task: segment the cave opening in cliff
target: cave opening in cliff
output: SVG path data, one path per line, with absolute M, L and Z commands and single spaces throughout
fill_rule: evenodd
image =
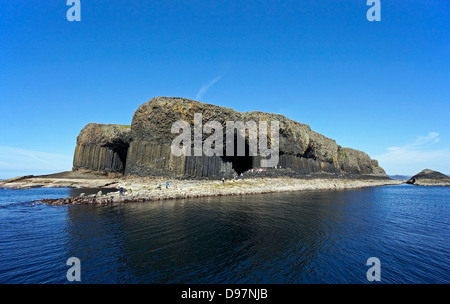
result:
M 116 145 L 109 147 L 113 152 L 119 159 L 119 160 L 118 164 L 114 164 L 114 160 L 112 166 L 113 171 L 120 172 L 124 173 L 126 166 L 126 161 L 129 144 L 122 144 Z
M 239 175 L 253 168 L 253 156 L 250 156 L 250 149 L 247 140 L 245 140 L 245 155 L 241 156 L 238 156 L 238 136 L 239 135 L 235 134 L 234 141 L 234 151 L 233 156 L 229 156 L 226 154 L 226 147 L 224 147 L 223 154 L 223 155 L 227 155 L 222 157 L 222 160 L 226 162 L 231 162 L 232 166 L 232 169 Z
M 238 175 L 252 169 L 253 161 L 253 157 L 249 156 L 245 155 L 247 156 L 238 156 L 230 157 L 229 160 L 232 164 L 232 168 Z
M 127 155 L 128 147 L 122 147 L 116 151 L 123 165 L 123 168 L 122 173 L 125 170 L 126 166 L 126 159 Z

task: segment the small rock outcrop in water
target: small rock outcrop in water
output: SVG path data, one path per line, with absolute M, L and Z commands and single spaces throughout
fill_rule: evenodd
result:
M 450 177 L 442 173 L 428 169 L 426 169 L 410 178 L 407 182 L 409 184 L 425 186 L 450 186 Z
M 225 128 L 225 121 L 259 122 L 268 121 L 268 132 L 270 136 L 270 121 L 279 121 L 279 166 L 293 170 L 299 174 L 330 173 L 337 175 L 365 175 L 386 177 L 384 170 L 364 152 L 339 146 L 334 140 L 311 130 L 309 126 L 287 118 L 283 115 L 260 112 L 238 112 L 232 109 L 181 98 L 156 97 L 140 106 L 134 114 L 131 126 L 88 124 L 78 135 L 73 165 L 75 170 L 82 168 L 95 171 L 118 172 L 128 175 L 186 177 L 210 177 L 217 178 L 234 176 L 252 169 L 260 169 L 260 156 L 248 156 L 248 145 L 246 156 L 186 156 L 176 157 L 171 152 L 171 143 L 178 133 L 171 133 L 172 124 L 179 120 L 187 121 L 193 127 L 195 113 L 202 114 L 203 124 L 209 121 L 218 121 Z M 204 133 L 203 140 L 211 135 Z M 249 137 L 245 137 L 246 145 Z

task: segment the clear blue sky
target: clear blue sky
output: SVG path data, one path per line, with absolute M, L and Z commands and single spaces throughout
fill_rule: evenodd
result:
M 178 96 L 233 108 L 240 111 L 258 110 L 284 114 L 290 118 L 310 125 L 312 129 L 336 140 L 339 145 L 365 151 L 372 157 L 377 158 L 389 174 L 413 174 L 427 167 L 450 174 L 450 4 L 448 0 L 395 1 L 381 0 L 381 22 L 368 22 L 366 0 L 330 1 L 297 0 L 274 1 L 232 0 L 198 1 L 194 0 L 106 1 L 81 0 L 81 22 L 68 22 L 66 0 L 50 1 L 0 0 L 0 178 L 26 174 L 39 174 L 71 169 L 73 152 L 79 131 L 89 122 L 130 124 L 132 116 L 138 106 L 155 96 Z

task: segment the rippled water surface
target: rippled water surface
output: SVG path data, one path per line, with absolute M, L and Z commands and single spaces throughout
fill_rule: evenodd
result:
M 66 283 L 67 262 L 68 257 L 78 257 L 81 261 L 81 278 L 83 283 L 368 283 L 366 262 L 369 257 L 378 257 L 381 262 L 381 283 L 450 283 L 450 187 L 420 187 L 401 185 L 342 191 L 318 191 L 249 196 L 210 198 L 102 206 L 49 206 L 32 201 L 40 199 L 71 196 L 74 189 L 42 189 L 14 190 L 0 189 L 0 283 Z

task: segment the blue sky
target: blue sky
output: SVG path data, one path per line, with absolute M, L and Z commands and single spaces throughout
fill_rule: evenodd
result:
M 81 22 L 70 22 L 65 18 L 68 7 L 65 0 L 51 1 L 0 0 L 0 178 L 26 174 L 38 174 L 70 170 L 77 134 L 88 122 L 130 124 L 132 116 L 138 106 L 155 96 L 178 96 L 233 108 L 240 111 L 258 110 L 283 114 L 290 118 L 310 125 L 312 129 L 336 140 L 341 146 L 359 149 L 378 159 L 389 174 L 415 174 L 426 167 L 450 174 L 450 131 L 449 124 L 450 102 L 450 2 L 446 0 L 394 1 L 381 0 L 381 22 L 368 22 L 366 0 L 332 1 L 259 1 L 245 0 L 195 1 L 97 1 L 81 0 Z

